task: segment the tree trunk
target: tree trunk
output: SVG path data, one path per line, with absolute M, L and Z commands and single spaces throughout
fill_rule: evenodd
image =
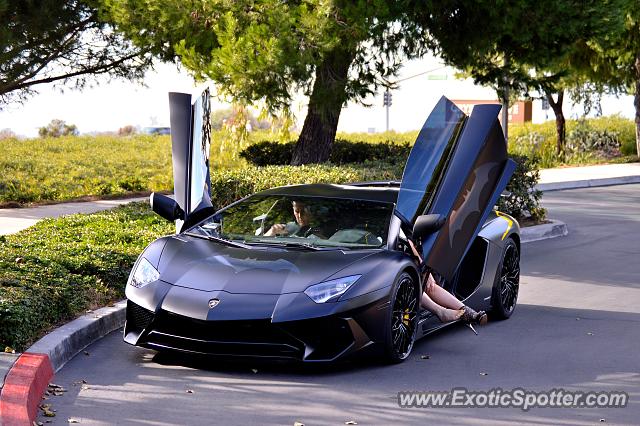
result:
M 640 157 L 640 51 L 636 57 L 635 63 L 636 77 L 635 91 L 634 98 L 635 114 L 636 136 L 636 140 L 637 156 Z
M 352 53 L 337 49 L 328 53 L 321 64 L 317 67 L 313 89 L 309 101 L 307 115 L 301 132 L 293 153 L 291 165 L 327 162 L 330 156 L 337 129 L 339 117 L 344 103 L 347 97 L 345 90 L 348 76 L 348 71 L 354 57 Z
M 564 160 L 566 133 L 566 123 L 563 111 L 563 103 L 564 91 L 560 90 L 557 97 L 557 101 L 554 100 L 551 92 L 545 90 L 545 94 L 555 116 L 557 136 L 556 150 L 561 160 Z

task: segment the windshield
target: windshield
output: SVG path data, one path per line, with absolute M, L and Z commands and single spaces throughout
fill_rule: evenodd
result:
M 380 248 L 386 244 L 389 224 L 394 204 L 372 201 L 318 197 L 297 197 L 277 195 L 260 196 L 256 194 L 217 213 L 190 230 L 191 234 L 252 244 L 317 247 L 360 248 Z

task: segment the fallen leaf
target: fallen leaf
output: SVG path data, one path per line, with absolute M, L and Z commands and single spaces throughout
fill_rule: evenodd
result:
M 430 359 L 430 355 L 421 355 L 421 359 Z
M 357 425 L 358 423 L 356 421 L 350 420 L 351 421 L 347 421 L 343 424 L 348 425 Z
M 40 407 L 45 417 L 55 417 L 56 415 L 54 411 L 56 411 L 51 409 L 51 404 L 44 404 L 40 406 Z
M 4 350 L 5 353 L 10 353 L 14 354 L 15 352 L 16 351 L 12 348 L 8 346 L 6 346 Z

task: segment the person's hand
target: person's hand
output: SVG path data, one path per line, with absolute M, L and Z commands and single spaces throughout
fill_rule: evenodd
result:
M 287 234 L 286 228 L 286 224 L 275 224 L 263 235 L 267 236 L 271 236 Z

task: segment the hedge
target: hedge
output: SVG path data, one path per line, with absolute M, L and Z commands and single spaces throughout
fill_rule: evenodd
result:
M 409 143 L 398 144 L 387 141 L 374 143 L 358 141 L 351 141 L 340 139 L 335 139 L 329 161 L 334 164 L 362 163 L 366 161 L 381 161 L 394 164 L 405 162 L 409 154 L 411 147 Z M 259 166 L 274 165 L 283 165 L 290 164 L 296 142 L 292 141 L 285 143 L 270 141 L 261 141 L 249 146 L 240 152 L 240 157 L 244 158 L 248 163 Z
M 160 235 L 171 233 L 174 226 L 152 213 L 146 203 L 135 203 L 109 211 L 88 215 L 72 215 L 56 219 L 46 219 L 27 229 L 14 235 L 0 236 L 0 350 L 9 347 L 21 352 L 53 326 L 82 314 L 88 309 L 104 306 L 123 297 L 126 280 L 136 258 L 145 246 Z

